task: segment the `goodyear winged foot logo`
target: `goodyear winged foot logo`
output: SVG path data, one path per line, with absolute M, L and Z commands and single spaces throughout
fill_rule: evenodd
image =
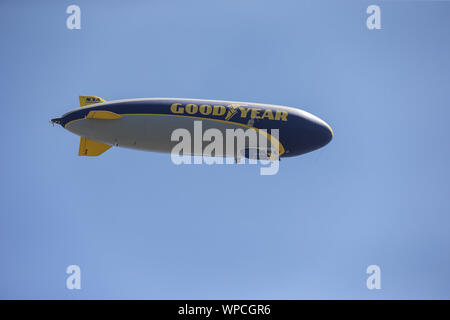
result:
M 236 104 L 230 104 L 228 107 L 228 112 L 225 118 L 225 120 L 228 120 L 232 118 L 238 111 L 238 108 L 242 105 Z

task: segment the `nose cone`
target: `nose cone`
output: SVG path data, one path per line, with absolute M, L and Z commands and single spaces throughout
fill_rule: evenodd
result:
M 323 147 L 331 141 L 333 137 L 333 132 L 329 125 L 320 119 L 318 118 L 309 122 L 305 129 L 302 133 L 304 140 L 305 147 L 305 151 L 309 152 Z
M 326 122 L 311 114 L 302 110 L 298 110 L 296 113 L 295 121 L 292 129 L 296 131 L 292 133 L 295 138 L 290 145 L 290 152 L 289 156 L 304 154 L 320 148 L 328 144 L 333 139 L 333 132 L 330 126 Z
M 318 123 L 317 126 L 319 128 L 315 129 L 319 132 L 317 132 L 318 137 L 317 138 L 319 146 L 320 144 L 319 148 L 324 146 L 328 144 L 332 139 L 334 135 L 334 134 L 331 128 L 327 123 L 322 120 L 321 119 L 321 123 Z

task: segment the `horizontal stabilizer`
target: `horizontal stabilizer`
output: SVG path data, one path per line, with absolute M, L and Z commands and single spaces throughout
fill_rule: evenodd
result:
M 78 155 L 81 156 L 98 156 L 108 150 L 112 146 L 105 144 L 83 137 L 81 137 L 80 142 L 79 151 Z
M 118 119 L 123 118 L 123 116 L 115 113 L 113 112 L 101 110 L 97 110 L 93 111 L 90 111 L 86 117 L 88 119 Z
M 79 96 L 80 106 L 81 107 L 99 103 L 106 102 L 105 100 L 99 97 L 95 96 Z

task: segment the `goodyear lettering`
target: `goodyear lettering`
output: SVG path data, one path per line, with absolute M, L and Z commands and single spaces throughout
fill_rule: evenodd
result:
M 288 113 L 285 111 L 277 110 L 275 116 L 275 120 L 278 120 L 287 121 L 287 117 Z
M 235 117 L 257 119 L 265 119 L 279 121 L 287 121 L 288 112 L 283 110 L 277 110 L 248 107 L 247 105 L 237 104 L 231 104 L 226 106 L 222 105 L 212 105 L 204 104 L 200 105 L 189 103 L 190 104 L 173 103 L 170 108 L 171 112 L 174 114 L 199 115 L 208 116 L 223 117 L 223 119 L 233 121 L 231 120 Z
M 212 107 L 209 105 L 201 105 L 199 109 L 200 113 L 204 115 L 208 115 L 212 113 Z
M 212 114 L 216 116 L 220 116 L 225 114 L 226 110 L 225 106 L 219 105 L 214 105 L 213 109 L 213 113 Z
M 180 103 L 175 103 L 171 105 L 171 112 L 177 114 L 183 114 L 184 112 L 184 108 L 179 106 L 183 105 Z
M 252 108 L 251 110 L 251 114 L 250 116 L 252 119 L 257 118 L 255 119 L 260 119 L 260 115 L 259 117 L 258 115 L 261 109 L 256 108 Z
M 195 104 L 187 104 L 185 108 L 186 112 L 187 113 L 193 115 L 191 114 L 196 114 L 198 111 L 198 106 Z
M 261 117 L 261 119 L 263 119 L 267 117 L 268 119 L 273 120 L 274 118 L 272 111 L 273 110 L 267 109 Z
M 250 110 L 251 109 L 245 108 L 241 108 L 243 107 L 239 108 L 241 112 L 241 118 L 246 118 L 248 113 Z

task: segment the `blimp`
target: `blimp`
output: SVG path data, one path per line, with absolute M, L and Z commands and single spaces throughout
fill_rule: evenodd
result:
M 78 156 L 99 156 L 113 146 L 141 150 L 166 153 L 172 153 L 177 142 L 173 138 L 173 133 L 180 128 L 195 135 L 196 125 L 201 122 L 202 130 L 214 129 L 224 136 L 239 129 L 255 132 L 263 139 L 267 139 L 264 152 L 278 160 L 284 157 L 295 157 L 316 150 L 328 144 L 333 139 L 333 131 L 327 123 L 318 117 L 298 108 L 276 105 L 246 102 L 175 98 L 145 98 L 108 101 L 96 96 L 79 96 L 80 107 L 66 113 L 62 117 L 50 119 L 53 124 L 58 124 L 72 133 L 80 136 Z M 213 156 L 238 158 L 250 156 L 250 147 L 247 143 L 238 149 L 220 148 Z M 199 148 L 192 148 L 189 155 L 202 155 L 203 145 Z M 271 155 L 270 151 L 275 144 L 277 152 Z M 277 132 L 276 136 L 272 132 Z

